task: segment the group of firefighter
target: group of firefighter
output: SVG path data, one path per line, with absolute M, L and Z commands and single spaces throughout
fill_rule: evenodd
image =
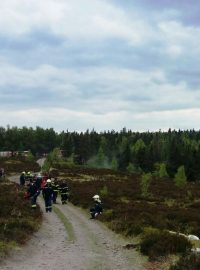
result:
M 40 173 L 34 176 L 33 176 L 31 172 L 22 172 L 20 176 L 20 185 L 26 187 L 25 198 L 31 200 L 31 206 L 34 210 L 37 206 L 37 198 L 41 192 L 45 203 L 45 208 L 46 212 L 52 212 L 52 203 L 56 205 L 57 201 L 58 194 L 60 194 L 62 205 L 66 204 L 69 199 L 69 188 L 66 182 L 61 180 L 58 181 L 57 178 L 52 179 L 51 180 L 47 174 L 41 175 Z M 94 203 L 94 207 L 90 208 L 91 219 L 95 219 L 98 215 L 102 213 L 103 211 L 102 203 L 100 199 L 100 196 L 96 194 L 96 195 L 93 196 Z
M 52 203 L 56 204 L 58 202 L 56 202 L 58 194 L 60 194 L 62 204 L 66 204 L 69 198 L 69 188 L 66 182 L 64 181 L 60 181 L 58 182 L 56 178 L 54 179 L 50 179 L 47 175 L 43 175 L 39 174 L 35 176 L 34 176 L 29 172 L 22 172 L 20 176 L 20 185 L 26 187 L 25 198 L 31 200 L 31 205 L 33 209 L 37 207 L 36 201 L 41 192 L 45 203 L 45 208 L 46 212 L 51 212 L 52 210 Z

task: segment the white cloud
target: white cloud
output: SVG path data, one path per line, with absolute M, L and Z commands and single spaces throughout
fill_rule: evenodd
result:
M 122 10 L 108 3 L 108 1 L 98 0 L 70 0 L 66 1 L 62 0 L 58 1 L 54 0 L 45 0 L 41 1 L 35 0 L 8 0 L 0 2 L 0 32 L 6 35 L 21 35 L 41 28 L 49 30 L 56 34 L 64 36 L 69 40 L 81 41 L 100 40 L 115 38 L 126 40 L 133 45 L 138 45 L 147 40 L 151 37 L 152 33 L 150 26 L 135 13 L 130 17 Z
M 54 108 L 50 111 L 46 108 L 42 109 L 14 110 L 5 111 L 1 109 L 0 112 L 1 116 L 7 114 L 7 118 L 2 118 L 1 125 L 6 126 L 6 125 L 22 127 L 26 124 L 26 126 L 31 127 L 41 126 L 44 128 L 48 128 L 52 127 L 59 132 L 63 130 L 78 131 L 84 131 L 88 128 L 90 130 L 94 128 L 96 131 L 113 130 L 121 130 L 124 126 L 135 131 L 154 131 L 160 129 L 163 131 L 170 129 L 199 129 L 200 115 L 200 109 L 177 110 L 160 112 L 142 113 L 131 114 L 126 112 L 115 112 L 97 115 L 80 111 L 78 112 L 66 109 Z
M 4 108 L 8 108 L 3 124 L 11 123 L 15 120 L 18 125 L 24 124 L 61 127 L 76 129 L 96 128 L 100 130 L 109 129 L 118 129 L 124 126 L 132 128 L 143 129 L 175 127 L 179 125 L 189 127 L 194 123 L 194 127 L 198 127 L 199 115 L 199 101 L 200 97 L 198 59 L 199 54 L 200 26 L 184 25 L 181 14 L 183 10 L 165 8 L 159 12 L 159 16 L 153 16 L 158 12 L 144 10 L 140 7 L 135 6 L 129 10 L 124 8 L 125 2 L 119 8 L 114 1 L 98 0 L 7 0 L 0 2 L 0 66 L 0 98 L 2 103 L 1 112 L 5 114 Z M 19 100 L 25 101 L 26 109 L 20 110 L 24 105 Z M 193 118 L 190 123 L 188 114 Z M 53 42 L 55 46 L 47 46 Z
M 192 91 L 184 81 L 176 84 L 170 83 L 167 79 L 164 72 L 160 70 L 153 70 L 150 72 L 112 67 L 96 68 L 84 68 L 74 69 L 58 68 L 46 65 L 37 68 L 33 70 L 29 70 L 19 69 L 13 66 L 8 65 L 0 67 L 0 85 L 2 89 L 12 86 L 12 93 L 18 93 L 27 97 L 31 103 L 30 106 L 37 106 L 44 99 L 45 105 L 53 108 L 58 103 L 66 108 L 75 108 L 79 111 L 90 112 L 96 114 L 103 114 L 120 111 L 126 111 L 130 113 L 143 112 L 149 112 L 153 110 L 159 111 L 176 108 L 181 109 L 188 108 L 199 107 L 200 91 Z M 35 91 L 41 91 L 41 100 L 34 100 Z M 1 99 L 4 103 L 4 99 L 7 94 L 4 92 L 1 96 Z M 15 106 L 14 101 L 15 96 L 13 96 L 13 107 Z
M 174 129 L 180 129 L 184 130 L 189 129 L 194 129 L 199 130 L 200 114 L 200 108 L 196 108 L 192 109 L 176 110 L 157 111 L 153 111 L 149 113 L 144 113 L 136 114 L 133 116 L 133 120 L 137 127 L 139 131 L 145 131 L 148 129 L 151 131 L 160 129 L 163 131 L 167 131 L 169 128 Z
M 162 21 L 158 23 L 158 27 L 160 31 L 160 37 L 162 41 L 166 48 L 166 52 L 172 57 L 177 56 L 184 56 L 190 54 L 195 54 L 200 52 L 199 42 L 200 38 L 200 27 L 185 26 L 181 23 L 177 21 Z

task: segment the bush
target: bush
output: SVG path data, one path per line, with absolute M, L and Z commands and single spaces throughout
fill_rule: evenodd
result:
M 189 253 L 189 254 L 182 256 L 181 257 L 178 262 L 174 265 L 170 267 L 170 270 L 199 270 L 200 268 L 200 254 L 193 254 Z
M 12 241 L 17 242 L 15 243 L 21 244 L 25 243 L 28 238 L 30 237 L 33 232 L 37 231 L 41 223 L 42 219 L 42 214 L 39 207 L 33 210 L 29 201 L 24 200 L 22 190 L 19 189 L 19 185 L 9 182 L 4 184 L 2 182 L 0 185 L 0 203 L 3 207 L 0 208 L 0 243 L 1 241 L 0 249 L 0 253 L 4 254 L 2 250 L 6 251 Z
M 191 249 L 192 245 L 188 240 L 188 239 L 182 236 L 175 234 L 170 234 L 169 232 L 163 231 L 155 231 L 146 234 L 141 242 L 141 251 L 144 255 L 148 255 L 151 260 L 154 260 L 162 256 L 166 256 L 170 254 L 184 253 Z
M 100 196 L 104 198 L 105 197 L 108 195 L 108 190 L 107 186 L 104 186 L 99 192 Z

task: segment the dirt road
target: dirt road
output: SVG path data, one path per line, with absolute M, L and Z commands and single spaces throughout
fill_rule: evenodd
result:
M 33 235 L 32 239 L 28 243 L 28 244 L 19 250 L 15 251 L 0 267 L 1 270 L 86 270 L 143 270 L 142 260 L 139 254 L 133 250 L 127 250 L 122 247 L 128 243 L 123 239 L 109 230 L 101 223 L 97 220 L 89 220 L 89 214 L 71 204 L 63 205 L 58 201 L 52 213 L 45 213 L 42 197 L 39 198 L 39 203 L 44 213 L 44 221 L 39 231 Z M 12 180 L 18 180 L 14 176 Z

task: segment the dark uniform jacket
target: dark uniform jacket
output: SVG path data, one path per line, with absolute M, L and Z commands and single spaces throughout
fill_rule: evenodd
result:
M 52 197 L 53 191 L 52 186 L 47 184 L 43 189 L 42 193 L 44 198 L 44 199 L 48 199 Z

